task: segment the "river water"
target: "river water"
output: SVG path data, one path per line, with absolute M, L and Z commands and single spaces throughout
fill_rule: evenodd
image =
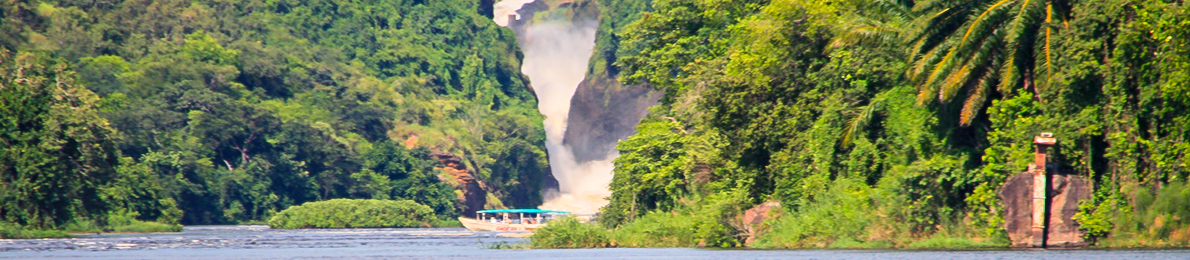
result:
M 808 250 L 733 250 L 678 248 L 642 249 L 630 248 L 588 249 L 487 249 L 492 244 L 525 244 L 524 233 L 473 232 L 460 228 L 394 229 L 332 229 L 276 230 L 263 226 L 192 226 L 178 233 L 81 235 L 68 239 L 0 240 L 0 259 L 329 259 L 689 259 L 1002 259 L 1190 259 L 1190 250 L 1018 250 L 972 251 Z

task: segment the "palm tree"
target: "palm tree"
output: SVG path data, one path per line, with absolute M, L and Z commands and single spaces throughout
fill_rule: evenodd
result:
M 960 98 L 964 99 L 960 116 L 960 125 L 967 127 L 982 110 L 988 96 L 994 91 L 1005 94 L 1018 87 L 1038 94 L 1048 86 L 1053 73 L 1051 49 L 1051 36 L 1055 34 L 1054 21 L 1065 21 L 1070 6 L 1067 0 L 929 0 L 918 3 L 908 0 L 883 0 L 874 2 L 880 12 L 853 20 L 848 31 L 837 38 L 833 45 L 864 44 L 874 42 L 903 44 L 910 47 L 907 51 L 912 63 L 907 73 L 912 83 L 919 87 L 918 103 L 924 104 L 935 99 L 944 104 Z

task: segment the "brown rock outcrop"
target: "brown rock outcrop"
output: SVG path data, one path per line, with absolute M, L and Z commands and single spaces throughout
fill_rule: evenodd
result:
M 744 231 L 748 234 L 744 245 L 750 245 L 755 241 L 757 237 L 763 234 L 767 229 L 763 226 L 763 222 L 771 216 L 774 211 L 778 210 L 782 207 L 778 201 L 768 201 L 745 211 L 743 215 L 742 220 Z
M 471 216 L 475 214 L 475 211 L 483 209 L 486 202 L 486 192 L 483 183 L 475 178 L 461 161 L 460 158 L 450 153 L 436 150 L 431 155 L 445 166 L 440 169 L 449 175 L 452 179 L 447 182 L 452 184 L 453 188 L 462 192 L 457 198 L 461 205 L 461 212 L 462 216 Z

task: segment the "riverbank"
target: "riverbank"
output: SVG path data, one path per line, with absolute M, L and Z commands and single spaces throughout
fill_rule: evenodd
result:
M 0 239 L 25 239 L 48 238 L 66 238 L 71 236 L 64 231 L 54 230 L 45 230 L 27 229 L 19 225 L 8 223 L 0 223 Z
M 181 225 L 160 223 L 156 222 L 132 221 L 131 222 L 104 228 L 100 228 L 92 223 L 76 224 L 67 225 L 61 230 L 30 229 L 22 226 L 10 223 L 0 223 L 0 239 L 30 239 L 53 238 L 69 238 L 78 235 L 111 234 L 138 233 L 150 233 L 179 232 L 183 229 Z
M 561 220 L 538 230 L 528 237 L 528 248 L 540 249 L 615 248 L 692 248 L 699 247 L 769 249 L 859 249 L 898 250 L 902 249 L 919 250 L 1011 250 L 1009 241 L 1005 238 L 992 238 L 937 232 L 932 235 L 919 238 L 883 239 L 859 240 L 847 238 L 835 239 L 809 238 L 804 234 L 773 234 L 761 238 L 753 244 L 709 244 L 702 240 L 697 239 L 697 230 L 681 227 L 687 223 L 678 220 L 668 224 L 662 224 L 655 221 L 611 229 L 589 223 L 581 223 L 571 220 Z M 1119 236 L 1103 240 L 1096 244 L 1077 249 L 1097 250 L 1106 249 L 1185 249 L 1185 241 L 1174 241 L 1144 238 L 1134 234 L 1120 234 Z M 776 237 L 801 237 L 806 238 L 796 243 L 772 239 Z
M 538 249 L 583 248 L 705 248 L 794 249 L 958 250 L 1016 250 L 1002 232 L 985 233 L 969 225 L 957 224 L 939 224 L 934 231 L 923 232 L 905 229 L 895 230 L 897 226 L 879 221 L 871 222 L 857 222 L 852 218 L 849 224 L 848 216 L 819 216 L 819 221 L 807 219 L 807 215 L 787 214 L 764 222 L 760 227 L 736 229 L 740 223 L 719 223 L 710 218 L 676 212 L 650 213 L 639 219 L 611 228 L 592 223 L 581 223 L 573 219 L 560 219 L 536 231 L 528 238 L 527 247 Z M 1179 233 L 1162 237 L 1151 234 L 1153 229 L 1134 232 L 1121 227 L 1118 232 L 1105 237 L 1099 237 L 1090 244 L 1073 249 L 1185 249 L 1188 242 Z M 1184 232 L 1190 228 L 1173 228 L 1177 232 Z
M 716 230 L 699 230 L 698 227 L 710 227 L 690 218 L 674 217 L 665 217 L 654 214 L 613 229 L 590 223 L 580 223 L 572 219 L 560 220 L 536 231 L 529 239 L 529 247 L 541 249 L 562 248 L 612 248 L 617 247 L 642 248 L 697 247 L 774 249 L 1009 249 L 1008 240 L 1001 238 L 971 237 L 945 232 L 938 232 L 933 235 L 919 238 L 884 238 L 865 240 L 846 238 L 825 239 L 821 237 L 809 237 L 804 234 L 793 234 L 788 230 L 781 230 L 761 236 L 751 243 L 735 240 L 731 237 L 722 237 L 707 239 L 709 233 Z M 776 237 L 801 237 L 799 243 L 789 243 Z

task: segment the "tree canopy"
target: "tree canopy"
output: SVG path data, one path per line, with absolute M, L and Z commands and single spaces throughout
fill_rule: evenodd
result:
M 2 83 L 4 159 L 0 159 L 3 221 L 54 229 L 78 220 L 104 222 L 108 214 L 135 211 L 139 219 L 190 224 L 218 224 L 265 219 L 288 206 L 336 198 L 407 199 L 431 207 L 438 216 L 452 217 L 464 209 L 452 178 L 430 154 L 438 151 L 456 156 L 499 204 L 526 207 L 540 204 L 542 186 L 548 176 L 541 117 L 527 79 L 519 72 L 521 57 L 512 30 L 496 26 L 473 1 L 289 1 L 28 1 L 11 1 L 0 7 L 0 48 L 4 51 Z
M 703 228 L 723 233 L 687 237 L 697 243 L 741 245 L 751 232 L 737 218 L 743 209 L 767 201 L 779 201 L 788 214 L 764 225 L 772 230 L 756 247 L 824 247 L 839 241 L 908 247 L 918 239 L 934 236 L 960 236 L 981 241 L 1003 241 L 1003 207 L 995 193 L 1009 176 L 1025 171 L 1032 160 L 1032 136 L 1051 131 L 1061 144 L 1049 155 L 1059 171 L 1090 179 L 1095 198 L 1085 201 L 1078 220 L 1092 241 L 1174 241 L 1169 232 L 1186 228 L 1183 211 L 1168 208 L 1183 201 L 1165 195 L 1184 191 L 1190 159 L 1187 152 L 1187 103 L 1190 9 L 1184 1 L 819 1 L 785 0 L 755 1 L 657 0 L 639 2 L 652 8 L 636 15 L 617 32 L 615 67 L 624 83 L 647 83 L 667 94 L 637 128 L 638 134 L 619 143 L 610 204 L 602 210 L 604 225 L 630 230 L 644 228 L 635 219 L 684 221 L 683 212 L 724 217 Z M 736 207 L 709 207 L 725 201 L 743 201 Z

